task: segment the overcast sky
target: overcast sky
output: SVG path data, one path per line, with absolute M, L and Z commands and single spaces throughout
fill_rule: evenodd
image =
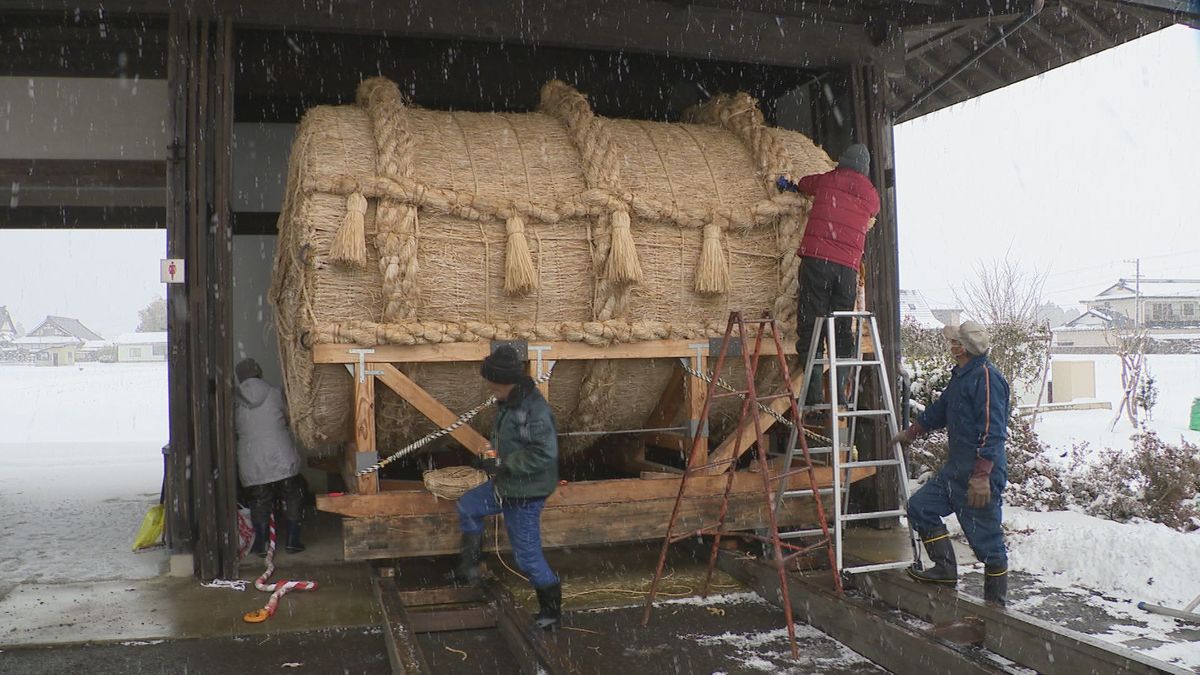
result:
M 898 127 L 895 131 L 902 287 L 920 289 L 936 304 L 954 304 L 954 292 L 978 262 L 1010 254 L 1029 268 L 1048 272 L 1046 297 L 1066 306 L 1091 295 L 1121 276 L 1133 276 L 1133 266 L 1122 261 L 1140 256 L 1144 276 L 1200 276 L 1200 31 L 1175 27 Z M 0 231 L 0 301 L 29 331 L 48 314 L 74 316 L 108 339 L 136 328 L 138 310 L 164 291 L 157 274 L 166 243 L 163 231 Z
M 1121 276 L 1133 277 L 1134 265 L 1122 261 L 1141 256 L 1143 277 L 1200 276 L 1200 31 L 1176 26 L 992 93 L 898 126 L 895 130 L 901 287 L 922 290 L 933 303 L 954 303 L 954 291 L 979 260 L 1001 258 L 1008 252 L 1028 268 L 1048 272 L 1044 295 L 1063 306 L 1091 296 Z

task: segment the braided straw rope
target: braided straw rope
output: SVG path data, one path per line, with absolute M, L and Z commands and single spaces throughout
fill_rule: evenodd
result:
M 457 500 L 468 491 L 486 482 L 488 478 L 486 472 L 466 466 L 452 466 L 423 472 L 423 480 L 425 488 L 437 497 L 450 500 Z

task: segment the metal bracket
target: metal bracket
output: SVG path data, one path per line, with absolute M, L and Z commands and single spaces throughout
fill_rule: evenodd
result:
M 731 340 L 728 345 L 727 356 L 742 356 L 742 344 L 741 340 Z M 708 354 L 714 356 L 720 354 L 721 346 L 723 338 L 710 338 L 708 344 Z
M 548 345 L 527 346 L 527 351 L 533 351 L 536 355 L 536 369 L 534 377 L 539 379 L 544 373 L 544 352 L 552 350 L 552 346 Z
M 517 352 L 519 360 L 528 361 L 528 342 L 525 340 L 491 340 L 489 354 L 493 353 L 500 347 L 506 345 L 513 347 Z
M 689 343 L 688 347 L 696 353 L 692 358 L 693 363 L 692 368 L 697 372 L 704 372 L 703 363 L 704 357 L 713 353 L 713 341 L 711 340 L 707 343 Z M 700 425 L 700 420 L 696 419 L 688 419 L 688 437 L 695 438 L 698 432 L 703 437 L 709 437 L 709 425 L 706 419 L 701 430 Z M 716 348 L 719 354 L 720 344 L 720 340 L 717 340 Z M 739 343 L 730 343 L 735 344 L 741 345 Z
M 383 371 L 377 370 L 367 370 L 366 365 L 366 355 L 375 353 L 375 350 L 370 348 L 353 348 L 348 350 L 348 353 L 357 354 L 358 358 L 358 382 L 363 384 L 367 375 L 377 376 L 383 374 Z M 349 364 L 345 364 L 353 377 L 355 374 L 355 369 Z
M 362 471 L 371 467 L 378 461 L 378 453 L 372 449 L 371 451 L 359 451 L 355 452 L 355 471 Z

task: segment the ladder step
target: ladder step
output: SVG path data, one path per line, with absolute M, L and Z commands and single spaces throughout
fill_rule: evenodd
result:
M 837 367 L 862 366 L 867 366 L 882 365 L 882 361 L 878 360 L 841 359 L 837 359 Z M 829 361 L 825 358 L 814 359 L 811 363 L 817 365 L 828 365 Z
M 725 391 L 718 391 L 713 394 L 712 398 L 716 399 L 732 397 L 745 397 L 750 392 L 746 391 L 737 391 L 733 392 Z
M 870 409 L 866 410 L 858 410 L 834 411 L 834 416 L 839 418 L 858 417 L 880 417 L 889 415 L 891 411 L 880 409 Z
M 898 465 L 900 460 L 894 459 L 887 459 L 883 460 L 872 460 L 841 462 L 836 465 L 840 468 L 845 469 L 867 467 L 875 467 L 893 465 Z
M 789 398 L 793 396 L 791 393 L 783 392 L 785 393 L 769 394 L 771 395 L 759 396 L 756 398 L 757 402 L 762 402 L 774 400 L 784 398 Z
M 842 573 L 859 574 L 893 569 L 906 568 L 912 565 L 912 561 L 894 561 L 892 562 L 862 565 L 850 567 L 842 567 Z
M 809 529 L 786 532 L 779 532 L 779 537 L 782 539 L 791 539 L 807 537 L 820 535 L 824 535 L 825 531 L 816 527 L 815 529 Z
M 842 522 L 849 522 L 878 518 L 902 516 L 906 514 L 906 511 L 901 509 L 881 511 L 846 514 L 841 515 Z
M 847 310 L 845 311 L 837 311 L 831 312 L 830 316 L 834 318 L 859 317 L 869 317 L 873 316 L 873 312 L 863 311 L 857 311 Z
M 812 495 L 812 491 L 809 489 L 799 489 L 795 490 L 790 490 L 784 491 L 784 498 L 799 497 L 808 497 Z M 831 494 L 834 492 L 833 488 L 821 488 L 817 491 L 822 495 Z

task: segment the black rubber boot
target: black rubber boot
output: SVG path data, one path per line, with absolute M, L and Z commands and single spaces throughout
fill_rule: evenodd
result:
M 269 534 L 269 524 L 266 522 L 258 522 L 252 521 L 253 528 L 255 533 L 255 539 L 249 552 L 262 558 L 266 557 L 267 553 Z
M 534 618 L 536 626 L 544 630 L 551 630 L 559 627 L 561 623 L 561 608 L 562 602 L 561 583 L 557 583 L 541 588 L 535 588 L 539 606 L 539 611 Z
M 956 585 L 958 579 L 956 558 L 948 531 L 943 527 L 929 533 L 923 539 L 924 547 L 933 566 L 919 570 L 915 564 L 908 569 L 909 575 L 919 581 L 924 582 L 945 584 L 951 586 Z
M 472 534 L 462 533 L 459 563 L 450 575 L 450 580 L 458 584 L 474 585 L 479 581 L 481 574 L 479 563 L 482 557 L 482 533 Z
M 298 521 L 289 521 L 288 526 L 288 532 L 286 544 L 286 549 L 288 553 L 298 553 L 303 552 L 306 548 L 300 539 L 301 525 Z
M 1002 608 L 1006 606 L 1008 570 L 1006 566 L 1002 567 L 987 565 L 985 569 L 984 586 L 984 599 L 986 604 Z

